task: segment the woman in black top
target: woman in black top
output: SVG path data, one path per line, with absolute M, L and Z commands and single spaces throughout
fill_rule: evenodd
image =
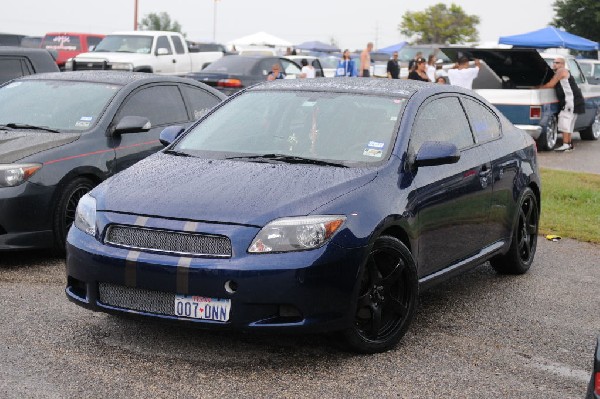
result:
M 418 58 L 416 61 L 416 69 L 408 74 L 408 79 L 422 81 L 426 82 L 430 82 L 430 81 L 426 73 L 426 66 L 427 66 L 425 58 Z

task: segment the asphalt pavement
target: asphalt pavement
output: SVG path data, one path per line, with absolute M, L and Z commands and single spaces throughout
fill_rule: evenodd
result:
M 570 171 L 600 174 L 600 140 L 594 141 L 586 141 L 580 139 L 579 133 L 574 133 L 573 136 L 574 151 L 568 152 L 542 151 L 538 152 L 538 159 L 541 167 L 547 168 L 568 170 Z M 560 140 L 558 145 L 563 144 Z
M 395 397 L 406 398 L 583 398 L 591 371 L 595 336 L 600 333 L 598 287 L 600 246 L 564 239 L 555 243 L 540 238 L 536 258 L 529 273 L 521 276 L 499 276 L 486 264 L 423 293 L 416 320 L 396 350 L 369 356 L 351 354 L 339 349 L 335 336 L 311 335 L 264 335 L 210 332 L 147 321 L 138 321 L 88 311 L 68 302 L 64 293 L 64 261 L 42 253 L 0 254 L 0 398 L 140 398 L 157 397 L 180 398 L 350 398 Z

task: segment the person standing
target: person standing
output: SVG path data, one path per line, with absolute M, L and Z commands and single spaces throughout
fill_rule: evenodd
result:
M 349 49 L 345 49 L 343 53 L 342 58 L 338 63 L 336 71 L 335 77 L 356 77 L 357 75 L 356 67 L 354 61 L 350 57 Z
M 474 59 L 475 65 L 474 69 L 469 67 L 469 61 L 467 57 L 461 56 L 459 59 L 457 64 L 452 69 L 448 70 L 448 78 L 451 85 L 459 86 L 471 90 L 473 81 L 478 75 L 480 67 L 480 59 Z
M 389 60 L 387 64 L 387 78 L 392 79 L 399 79 L 400 69 L 400 67 L 398 61 L 398 52 L 394 50 L 393 54 L 392 59 Z
M 408 78 L 408 79 L 413 80 L 415 80 L 427 82 L 431 82 L 428 77 L 426 71 L 427 62 L 424 58 L 420 58 L 415 61 L 416 67 L 413 71 L 409 73 Z
M 428 77 L 431 82 L 432 82 L 436 81 L 435 77 L 436 67 L 436 62 L 437 58 L 435 54 L 432 54 L 428 56 L 426 71 Z
M 374 43 L 371 42 L 367 43 L 367 47 L 361 52 L 360 59 L 360 67 L 359 76 L 364 77 L 370 77 L 370 71 L 371 59 L 370 52 L 371 52 L 373 48 L 373 44 Z
M 408 65 L 408 69 L 409 73 L 415 70 L 416 68 L 416 60 L 422 58 L 422 53 L 423 52 L 419 51 L 415 54 L 415 57 L 409 61 Z
M 307 59 L 303 58 L 301 61 L 302 67 L 302 73 L 304 78 L 315 78 L 316 73 L 314 67 L 308 63 Z
M 572 143 L 572 134 L 574 130 L 576 115 L 585 112 L 585 102 L 581 92 L 574 79 L 566 67 L 565 58 L 558 56 L 553 62 L 552 69 L 556 72 L 550 81 L 538 88 L 554 88 L 559 101 L 559 105 L 560 111 L 558 115 L 558 131 L 563 135 L 563 144 L 554 151 L 572 151 L 574 147 Z

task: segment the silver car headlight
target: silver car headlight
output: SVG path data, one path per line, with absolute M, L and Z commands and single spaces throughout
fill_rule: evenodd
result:
M 42 168 L 42 164 L 36 164 L 32 163 L 30 164 L 4 164 L 0 165 L 0 187 L 10 187 L 17 186 L 28 180 L 32 175 Z
M 82 197 L 79 201 L 77 206 L 74 224 L 80 230 L 92 236 L 95 236 L 96 230 L 96 199 L 88 193 Z
M 346 220 L 346 216 L 334 215 L 316 215 L 314 216 L 290 217 L 277 219 L 269 223 L 264 227 L 260 231 L 254 239 L 248 250 L 249 253 L 285 252 L 306 250 L 320 247 L 330 239 L 340 228 Z
M 131 63 L 114 62 L 112 63 L 107 64 L 110 65 L 112 70 L 118 70 L 129 71 L 133 71 L 133 64 Z

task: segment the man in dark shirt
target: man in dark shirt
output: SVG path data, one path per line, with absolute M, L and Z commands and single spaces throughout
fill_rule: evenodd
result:
M 396 50 L 393 54 L 393 58 L 388 61 L 387 66 L 387 77 L 393 79 L 399 79 L 400 69 L 400 67 L 398 61 L 398 53 Z

